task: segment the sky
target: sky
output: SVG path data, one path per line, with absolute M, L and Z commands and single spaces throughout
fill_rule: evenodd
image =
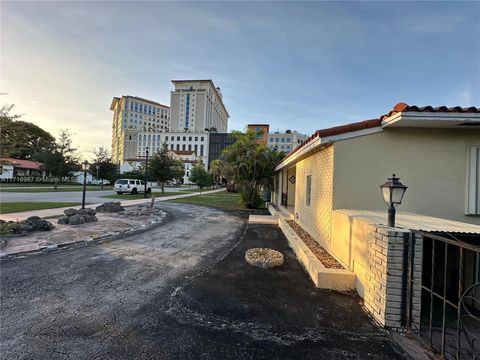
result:
M 351 2 L 344 1 L 322 2 L 92 2 L 0 2 L 0 104 L 15 104 L 15 112 L 23 114 L 23 120 L 32 122 L 55 135 L 62 129 L 70 129 L 76 146 L 88 157 L 96 147 L 111 145 L 112 113 L 109 109 L 113 96 L 134 95 L 169 105 L 172 79 L 211 79 L 221 88 L 225 105 L 230 114 L 229 130 L 242 130 L 249 123 L 269 123 L 271 130 L 296 130 L 309 135 L 318 129 L 374 118 L 386 113 L 399 101 L 414 105 L 480 106 L 480 2 L 387 2 L 373 1 Z

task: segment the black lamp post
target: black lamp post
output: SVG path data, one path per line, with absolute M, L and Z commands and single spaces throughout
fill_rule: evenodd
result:
M 148 162 L 149 148 L 147 145 L 146 150 L 146 154 L 145 171 L 145 181 L 144 194 L 144 198 L 147 198 L 148 179 Z
M 384 200 L 389 207 L 388 210 L 388 226 L 395 227 L 395 217 L 396 213 L 395 206 L 401 203 L 407 187 L 399 181 L 400 179 L 393 174 L 385 183 L 380 186 L 381 187 Z
M 87 171 L 89 167 L 89 165 L 88 161 L 85 160 L 82 164 L 82 168 L 84 172 L 83 175 L 83 185 L 82 204 L 82 209 L 86 208 L 85 207 L 86 188 L 86 183 Z

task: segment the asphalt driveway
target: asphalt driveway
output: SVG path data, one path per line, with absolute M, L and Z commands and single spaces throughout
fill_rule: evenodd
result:
M 284 237 L 276 226 L 256 225 L 245 226 L 245 216 L 191 205 L 162 203 L 157 205 L 169 213 L 167 221 L 160 227 L 149 232 L 129 238 L 41 255 L 10 260 L 1 262 L 0 358 L 5 359 L 344 359 L 401 359 L 386 335 L 375 326 L 362 310 L 357 297 L 314 288 L 287 245 Z M 243 259 L 246 248 L 262 245 L 282 250 L 286 258 L 285 266 L 275 270 L 262 270 L 246 264 Z

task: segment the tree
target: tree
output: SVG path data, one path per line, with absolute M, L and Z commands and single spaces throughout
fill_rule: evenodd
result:
M 20 121 L 21 115 L 15 114 L 10 114 L 15 105 L 3 105 L 0 109 L 0 144 L 1 142 L 0 153 L 0 157 L 9 157 L 19 159 L 34 159 L 35 154 L 44 151 L 49 151 L 54 148 L 55 138 L 49 133 L 37 126 L 29 122 L 24 121 Z
M 95 158 L 93 162 L 90 166 L 90 173 L 98 175 L 97 181 L 102 179 L 101 184 L 103 190 L 103 180 L 106 179 L 112 183 L 118 174 L 118 165 L 117 165 L 111 161 L 111 157 L 109 152 L 106 148 L 101 146 L 97 149 L 94 149 Z M 98 171 L 96 170 L 98 166 Z
M 200 189 L 200 193 L 201 195 L 201 190 L 205 187 L 212 186 L 213 181 L 212 180 L 212 176 L 204 169 L 203 165 L 199 164 L 196 164 L 191 171 L 189 178 L 189 180 L 197 185 Z
M 213 177 L 215 185 L 216 183 L 217 185 L 220 181 L 221 177 L 221 167 L 222 165 L 220 160 L 218 159 L 211 161 L 210 166 L 209 172 Z
M 44 150 L 35 154 L 34 158 L 42 163 L 42 167 L 46 172 L 55 177 L 55 190 L 57 187 L 57 177 L 68 176 L 71 172 L 79 169 L 79 158 L 75 148 L 72 147 L 71 133 L 66 129 L 62 129 L 59 133 L 58 137 L 54 144 L 53 148 L 49 150 Z
M 164 193 L 164 187 L 165 183 L 182 178 L 184 175 L 184 164 L 179 160 L 174 158 L 174 156 L 171 152 L 170 153 L 165 143 L 162 148 L 158 152 L 154 154 L 152 158 L 149 162 L 149 172 L 161 186 L 162 193 Z
M 266 145 L 257 143 L 257 135 L 252 129 L 246 133 L 236 132 L 232 133 L 236 140 L 236 142 L 225 149 L 222 155 L 224 159 L 231 167 L 233 179 L 243 202 L 249 208 L 257 208 L 260 204 L 262 200 L 259 194 L 260 190 L 270 190 L 273 186 L 273 177 L 275 173 L 274 168 L 282 158 L 283 154 L 275 150 L 270 149 Z

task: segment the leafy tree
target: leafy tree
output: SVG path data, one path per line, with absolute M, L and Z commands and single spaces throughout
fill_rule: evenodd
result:
M 9 157 L 19 159 L 34 159 L 35 154 L 44 151 L 49 151 L 54 148 L 55 138 L 49 133 L 37 126 L 29 122 L 19 120 L 22 115 L 10 114 L 15 105 L 3 105 L 0 109 L 0 144 L 1 142 L 0 153 L 0 157 Z
M 236 142 L 225 149 L 222 156 L 227 164 L 231 167 L 231 177 L 237 188 L 243 202 L 248 208 L 256 208 L 260 205 L 261 201 L 259 193 L 261 189 L 270 190 L 273 186 L 274 168 L 283 157 L 283 153 L 273 150 L 262 144 L 256 143 L 256 133 L 250 129 L 247 133 L 235 132 L 232 133 L 236 140 Z
M 68 176 L 73 171 L 79 170 L 79 159 L 76 148 L 73 148 L 72 144 L 71 133 L 66 129 L 60 130 L 59 135 L 54 144 L 53 150 L 44 150 L 34 155 L 35 159 L 42 163 L 42 168 L 48 173 L 56 177 Z M 55 180 L 55 190 L 57 187 L 57 180 Z
M 93 174 L 97 174 L 97 165 L 98 167 L 98 177 L 97 181 L 102 179 L 101 186 L 103 190 L 103 180 L 106 179 L 112 182 L 114 181 L 118 174 L 118 165 L 117 165 L 111 161 L 111 157 L 109 152 L 106 148 L 101 146 L 97 149 L 94 149 L 95 158 L 93 162 L 90 166 L 90 172 Z
M 193 167 L 193 168 L 189 177 L 189 180 L 197 185 L 200 189 L 200 193 L 203 188 L 206 187 L 212 186 L 213 182 L 212 180 L 212 176 L 204 169 L 203 165 L 199 164 L 198 164 Z
M 174 155 L 170 152 L 165 144 L 156 154 L 155 153 L 149 163 L 149 172 L 154 178 L 161 186 L 162 193 L 164 193 L 164 187 L 165 183 L 175 180 L 181 179 L 184 175 L 184 165 L 182 161 L 175 159 Z
M 220 159 L 215 159 L 217 160 L 213 160 L 210 164 L 210 168 L 209 171 L 212 176 L 213 176 L 214 182 L 216 184 L 218 184 L 220 182 L 221 178 L 222 163 L 221 163 Z

